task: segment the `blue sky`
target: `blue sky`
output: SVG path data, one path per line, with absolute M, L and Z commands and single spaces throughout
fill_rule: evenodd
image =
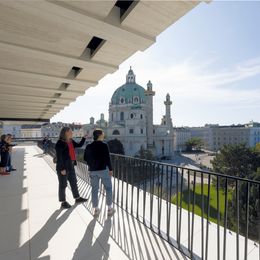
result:
M 125 82 L 125 75 L 131 65 L 135 73 L 137 83 L 145 87 L 148 80 L 152 81 L 156 95 L 154 99 L 154 122 L 158 124 L 165 111 L 163 102 L 168 92 L 171 96 L 173 102 L 172 111 L 173 126 L 197 126 L 209 123 L 228 124 L 245 123 L 251 120 L 260 121 L 260 1 L 214 1 L 209 4 L 202 3 L 158 36 L 155 44 L 143 52 L 138 52 L 121 64 L 118 71 L 103 78 L 96 87 L 87 90 L 85 95 L 79 98 L 69 106 L 53 117 L 51 121 L 76 122 L 87 123 L 92 115 L 97 120 L 102 112 L 108 117 L 108 104 L 114 91 Z

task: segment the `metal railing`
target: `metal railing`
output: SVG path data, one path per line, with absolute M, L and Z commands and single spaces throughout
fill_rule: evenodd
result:
M 136 218 L 191 259 L 251 259 L 260 259 L 260 250 L 259 246 L 260 236 L 260 181 L 225 175 L 212 172 L 192 169 L 169 164 L 135 158 L 121 155 L 111 154 L 114 171 L 113 185 L 114 193 L 114 203 Z M 78 161 L 77 176 L 89 184 L 89 178 L 86 164 Z M 55 154 L 53 145 L 47 150 L 51 155 Z M 38 146 L 42 146 L 39 141 Z

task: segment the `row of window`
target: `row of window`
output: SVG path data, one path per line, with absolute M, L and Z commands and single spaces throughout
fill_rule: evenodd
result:
M 227 132 L 229 133 L 224 132 L 221 134 L 226 135 L 241 135 L 248 134 L 248 133 L 243 131 L 239 132 L 235 131 L 237 132 Z M 256 131 L 252 134 L 256 135 L 260 135 L 260 131 Z M 215 136 L 218 134 L 214 133 L 214 137 Z
M 222 136 L 223 135 L 243 135 L 246 133 L 243 131 L 239 132 L 235 131 L 236 132 L 229 132 L 225 133 L 227 132 L 222 132 Z M 214 136 L 218 134 L 216 133 L 214 133 Z M 219 133 L 220 134 L 221 136 L 221 133 Z
M 140 99 L 142 100 L 140 101 L 139 97 L 135 96 L 137 97 L 133 97 L 135 98 L 131 99 L 132 98 L 126 99 L 123 97 L 120 98 L 119 101 L 120 104 L 133 104 L 131 103 L 136 104 L 142 103 L 143 104 L 145 103 L 144 99 Z M 113 101 L 112 104 L 115 104 Z
M 246 141 L 242 140 L 237 140 L 235 141 L 230 141 L 223 143 L 219 142 L 215 142 L 212 144 L 216 145 L 220 145 L 219 146 L 221 145 L 228 144 L 239 144 L 246 143 Z M 248 140 L 247 141 L 248 143 Z
M 129 129 L 129 134 L 134 134 L 134 129 Z M 144 130 L 142 129 L 140 129 L 140 134 L 144 134 Z
M 115 135 L 120 135 L 120 131 L 118 130 L 114 130 L 112 134 Z M 134 134 L 134 129 L 129 129 L 129 134 Z M 144 134 L 144 130 L 142 129 L 140 129 L 140 134 Z
M 125 113 L 124 112 L 120 112 L 120 121 L 124 121 L 125 119 Z M 132 119 L 137 118 L 137 114 L 135 113 L 131 113 L 130 115 L 130 119 Z M 112 112 L 111 119 L 113 122 L 114 120 L 114 115 Z M 143 114 L 140 114 L 140 119 L 143 119 Z
M 114 130 L 112 134 L 115 135 L 120 135 L 120 134 L 119 130 Z M 134 129 L 129 129 L 129 134 L 134 134 Z M 144 134 L 144 130 L 142 129 L 140 129 L 140 133 L 143 134 Z M 187 140 L 187 138 L 181 138 L 181 140 Z M 155 129 L 153 129 L 153 134 L 155 134 Z
M 246 140 L 248 141 L 249 140 L 248 136 L 247 138 L 241 137 L 243 138 L 231 137 L 226 137 L 228 138 L 224 137 L 223 138 L 217 137 L 219 138 L 214 138 L 214 141 L 218 140 L 219 142 L 221 139 L 225 141 L 227 140 L 231 141 L 232 140 L 236 141 L 239 140 L 243 141 Z

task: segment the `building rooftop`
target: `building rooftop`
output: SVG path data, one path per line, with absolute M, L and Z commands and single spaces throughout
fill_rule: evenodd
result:
M 27 124 L 29 125 L 21 125 L 21 129 L 39 129 L 43 126 L 39 125 L 31 125 Z

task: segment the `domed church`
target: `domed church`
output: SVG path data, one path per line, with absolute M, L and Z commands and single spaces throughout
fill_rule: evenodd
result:
M 146 89 L 138 84 L 136 82 L 136 77 L 131 67 L 126 76 L 126 82 L 115 91 L 111 99 L 109 106 L 109 119 L 105 131 L 108 139 L 117 139 L 122 142 L 126 155 L 134 156 L 139 152 L 141 147 L 145 149 L 149 149 L 158 157 L 171 157 L 173 152 L 173 129 L 171 115 L 171 107 L 172 103 L 169 94 L 167 94 L 166 99 L 164 103 L 165 107 L 165 114 L 160 125 L 153 125 L 153 98 L 155 94 L 152 83 L 148 81 Z

